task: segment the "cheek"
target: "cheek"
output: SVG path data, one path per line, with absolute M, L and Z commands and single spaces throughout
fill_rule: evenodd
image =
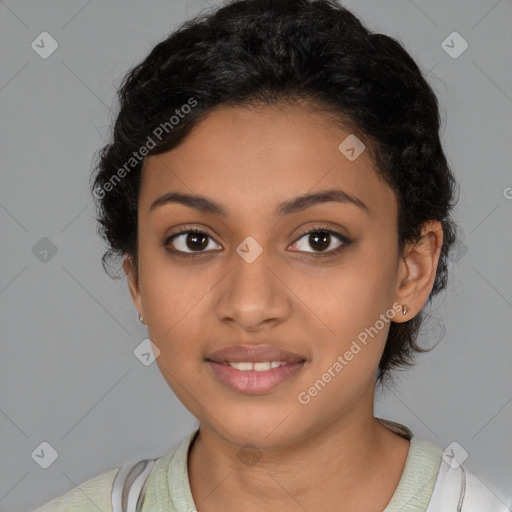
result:
M 323 329 L 324 335 L 319 335 L 315 344 L 317 360 L 321 361 L 323 365 L 335 363 L 337 357 L 346 353 L 350 368 L 359 368 L 364 374 L 373 373 L 377 366 L 384 348 L 391 320 L 397 312 L 393 308 L 395 287 L 396 255 L 392 248 L 393 237 L 390 243 L 378 245 L 374 239 L 363 244 L 341 265 L 334 268 L 313 286 L 310 279 L 303 279 L 299 293 L 307 293 L 308 303 L 314 311 L 317 322 Z
M 151 339 L 159 348 L 166 359 L 175 360 L 179 354 L 185 354 L 191 347 L 186 342 L 191 336 L 190 328 L 195 306 L 200 302 L 205 293 L 204 283 L 199 287 L 191 269 L 190 273 L 176 265 L 171 265 L 166 257 L 164 251 L 147 249 L 140 252 L 139 258 L 140 264 L 140 288 L 148 330 Z
M 384 312 L 392 303 L 395 292 L 395 283 L 397 267 L 397 254 L 393 232 L 386 232 L 383 227 L 381 233 L 369 234 L 362 241 L 357 253 L 357 257 L 352 258 L 350 265 L 342 277 L 347 288 L 350 292 L 352 309 L 360 315 L 361 319 L 365 318 L 373 323 L 375 317 Z

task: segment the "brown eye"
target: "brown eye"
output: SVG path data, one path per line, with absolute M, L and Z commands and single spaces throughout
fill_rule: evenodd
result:
M 331 235 L 325 232 L 317 232 L 309 234 L 308 243 L 316 250 L 320 251 L 324 251 L 330 245 L 330 241 Z
M 310 253 L 315 257 L 334 256 L 350 243 L 348 239 L 339 233 L 326 228 L 314 228 L 303 234 L 292 246 L 300 252 Z M 165 240 L 164 245 L 169 251 L 175 254 L 184 256 L 205 254 L 210 251 L 208 250 L 210 239 L 213 243 L 213 238 L 207 232 L 194 228 L 188 228 L 172 235 Z M 312 251 L 306 250 L 305 246 L 312 247 Z M 306 242 L 300 242 L 303 238 Z M 335 244 L 337 239 L 338 245 Z
M 164 244 L 167 247 L 173 252 L 178 253 L 191 254 L 196 253 L 200 254 L 206 250 L 209 244 L 209 239 L 212 240 L 211 236 L 207 233 L 203 231 L 195 229 L 187 229 L 189 230 L 178 232 L 167 239 Z M 173 246 L 173 248 L 169 248 L 169 244 Z
M 293 248 L 297 248 L 302 252 L 308 252 L 316 256 L 328 256 L 336 254 L 341 251 L 344 247 L 350 243 L 348 239 L 339 233 L 336 232 L 329 229 L 319 228 L 315 228 L 308 231 L 301 236 L 298 241 L 293 244 Z M 306 246 L 313 248 L 313 251 L 306 250 Z M 335 242 L 334 238 L 338 240 L 339 244 L 335 246 Z M 303 238 L 306 242 L 300 242 Z

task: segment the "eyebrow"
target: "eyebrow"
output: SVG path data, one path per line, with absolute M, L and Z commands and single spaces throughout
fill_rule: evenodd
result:
M 368 207 L 359 199 L 351 195 L 340 189 L 330 189 L 316 193 L 303 195 L 286 201 L 278 205 L 275 214 L 281 216 L 288 215 L 299 212 L 319 204 L 331 202 L 350 204 L 354 205 L 368 212 Z M 203 196 L 176 192 L 170 192 L 156 199 L 151 205 L 149 209 L 150 212 L 157 208 L 170 203 L 178 203 L 195 209 L 203 213 L 227 216 L 229 211 L 223 205 Z

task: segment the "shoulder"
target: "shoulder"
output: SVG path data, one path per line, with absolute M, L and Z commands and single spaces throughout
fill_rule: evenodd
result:
M 436 445 L 426 440 L 415 437 L 408 428 L 400 424 L 377 418 L 389 428 L 400 435 L 410 438 L 411 446 L 402 477 L 386 511 L 420 510 L 417 506 L 421 500 L 422 511 L 431 512 L 512 512 L 512 498 L 511 489 L 493 489 L 476 476 L 471 467 L 458 461 L 456 450 L 452 449 L 444 451 Z
M 120 467 L 116 468 L 92 478 L 74 488 L 68 492 L 57 497 L 33 511 L 34 512 L 112 512 L 112 503 L 111 499 L 112 485 Z
M 438 512 L 450 510 L 464 512 L 479 512 L 483 511 L 496 512 L 512 512 L 512 497 L 508 495 L 505 502 L 473 472 L 471 468 L 464 464 L 460 464 L 452 457 L 443 452 L 437 476 L 428 507 L 426 512 Z
M 159 457 L 150 459 L 134 460 L 91 479 L 36 509 L 31 512 L 109 512 L 127 510 L 135 510 L 138 505 L 153 512 L 171 510 L 174 502 L 181 506 L 184 499 L 187 504 L 187 510 L 192 509 L 193 502 L 190 492 L 187 474 L 187 455 L 189 446 L 198 434 L 198 429 L 189 435 L 176 449 Z M 169 481 L 173 482 L 173 497 L 169 492 Z

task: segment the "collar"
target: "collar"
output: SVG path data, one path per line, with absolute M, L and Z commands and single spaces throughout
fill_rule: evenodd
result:
M 410 447 L 402 475 L 393 495 L 383 512 L 425 512 L 429 503 L 437 476 L 441 459 L 442 452 L 440 448 L 426 441 L 417 439 L 409 428 L 401 424 L 388 420 L 377 418 L 381 423 L 394 432 L 410 441 Z M 188 457 L 189 451 L 199 432 L 199 428 L 186 437 L 174 452 L 157 459 L 154 467 L 149 478 L 143 505 L 148 510 L 155 511 L 188 512 L 196 510 L 191 491 L 188 475 Z

